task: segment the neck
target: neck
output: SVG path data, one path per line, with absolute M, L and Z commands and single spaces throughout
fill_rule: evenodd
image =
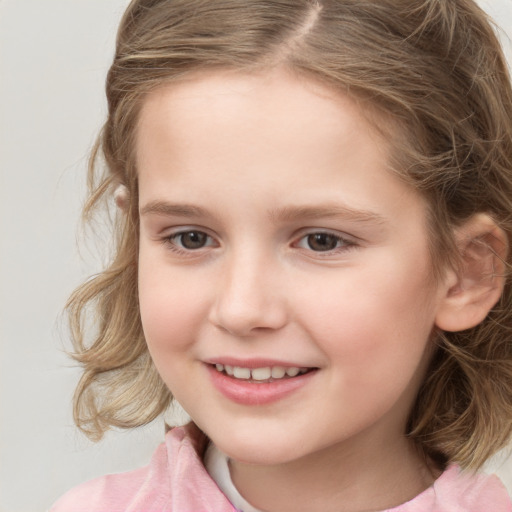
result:
M 394 442 L 380 443 L 366 441 L 363 446 L 355 446 L 353 439 L 348 447 L 343 443 L 290 462 L 274 465 L 252 465 L 230 460 L 230 471 L 234 484 L 245 499 L 255 507 L 266 512 L 312 512 L 316 511 L 329 512 L 365 512 L 395 507 L 410 500 L 431 485 L 437 476 L 430 471 L 424 459 L 417 451 L 410 441 L 403 437 Z

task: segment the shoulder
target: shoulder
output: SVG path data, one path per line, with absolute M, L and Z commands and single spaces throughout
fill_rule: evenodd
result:
M 156 450 L 147 466 L 136 470 L 118 474 L 107 475 L 90 481 L 73 488 L 55 503 L 49 512 L 123 512 L 131 510 L 143 510 L 163 512 L 191 509 L 231 511 L 229 503 L 208 475 L 202 463 L 202 452 L 207 441 L 194 425 L 171 429 L 167 434 L 165 441 Z M 217 508 L 209 508 L 209 501 Z
M 156 476 L 156 482 L 165 479 L 167 462 L 165 446 L 163 442 L 154 453 L 149 465 L 132 471 L 116 474 L 106 475 L 81 484 L 64 494 L 51 508 L 49 512 L 115 512 L 127 510 L 138 494 L 142 491 L 147 495 L 158 493 L 158 486 L 150 481 Z
M 512 512 L 512 502 L 504 486 L 497 476 L 462 471 L 458 466 L 452 465 L 436 480 L 432 486 L 410 501 L 387 512 Z
M 488 475 L 481 473 L 474 473 L 462 471 L 458 466 L 450 466 L 434 484 L 433 489 L 435 493 L 436 503 L 443 506 L 448 510 L 458 510 L 466 512 L 481 512 L 485 511 L 502 512 L 512 512 L 512 502 L 503 484 L 496 475 Z

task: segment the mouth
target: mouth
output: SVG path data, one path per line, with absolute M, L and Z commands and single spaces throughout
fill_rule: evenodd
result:
M 237 380 L 261 383 L 269 383 L 293 378 L 315 370 L 315 368 L 305 367 L 264 366 L 266 367 L 251 368 L 217 363 L 212 365 L 215 370 L 220 373 Z
M 247 406 L 257 406 L 274 403 L 300 392 L 307 392 L 312 382 L 316 381 L 315 377 L 321 368 L 310 366 L 295 366 L 297 362 L 263 358 L 241 359 L 224 356 L 217 358 L 203 361 L 207 370 L 214 388 L 230 401 Z

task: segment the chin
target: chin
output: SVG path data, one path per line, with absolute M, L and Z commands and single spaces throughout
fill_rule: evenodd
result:
M 217 447 L 231 459 L 244 464 L 265 465 L 276 465 L 286 463 L 301 457 L 302 453 L 297 450 L 297 445 L 289 442 L 290 438 L 288 435 L 285 440 L 279 437 L 266 437 L 254 435 L 239 435 L 231 434 L 219 439 L 211 438 Z

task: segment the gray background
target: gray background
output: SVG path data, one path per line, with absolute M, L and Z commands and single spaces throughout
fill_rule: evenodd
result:
M 80 209 L 85 190 L 84 181 L 87 155 L 105 114 L 103 83 L 113 50 L 116 25 L 129 0 L 0 0 L 0 402 L 0 512 L 34 512 L 46 510 L 56 498 L 73 485 L 108 472 L 122 471 L 143 465 L 163 436 L 162 422 L 131 432 L 113 432 L 96 446 L 86 440 L 72 425 L 70 401 L 78 372 L 63 352 L 66 341 L 60 314 L 67 297 L 77 284 L 101 266 L 93 248 L 78 252 L 76 240 Z M 482 0 L 482 4 L 508 34 L 512 34 L 512 0 Z M 491 463 L 512 491 L 512 461 L 503 456 Z M 510 56 L 510 42 L 504 44 Z

